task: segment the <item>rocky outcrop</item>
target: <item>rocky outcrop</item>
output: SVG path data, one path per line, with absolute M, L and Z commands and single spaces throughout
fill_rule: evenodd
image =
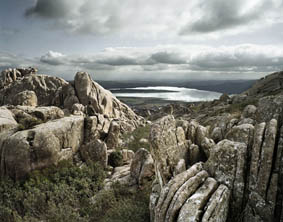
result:
M 106 90 L 98 84 L 92 80 L 89 74 L 85 72 L 78 72 L 75 77 L 75 89 L 80 103 L 93 109 L 92 113 L 93 112 L 101 114 L 111 118 L 116 118 L 134 120 L 138 120 L 138 116 L 126 105 L 122 103 L 112 95 L 110 91 Z
M 230 193 L 227 187 L 223 185 L 218 186 L 218 183 L 212 178 L 208 174 L 204 169 L 202 163 L 197 163 L 187 170 L 177 175 L 170 180 L 161 190 L 159 197 L 154 197 L 159 201 L 155 201 L 155 205 L 151 204 L 151 206 L 154 210 L 153 216 L 155 222 L 192 221 L 226 221 L 227 216 Z M 152 196 L 150 200 L 155 200 Z
M 182 127 L 176 127 L 176 122 L 173 116 L 167 116 L 162 118 L 158 121 L 153 124 L 151 130 L 149 139 L 151 143 L 151 151 L 152 155 L 155 160 L 155 171 L 157 172 L 157 176 L 159 180 L 162 185 L 167 183 L 173 175 L 173 171 L 178 163 L 180 159 L 188 160 L 188 143 L 186 140 L 185 133 Z
M 37 69 L 35 68 L 31 68 L 31 67 L 29 68 L 22 68 L 14 69 L 10 68 L 2 71 L 1 73 L 0 80 L 0 88 L 6 87 L 10 84 L 18 80 L 23 78 L 25 76 L 31 74 L 35 74 L 37 73 Z
M 246 172 L 245 170 L 247 167 L 247 145 L 244 143 L 234 142 L 227 140 L 223 140 L 217 144 L 212 151 L 208 160 L 205 164 L 205 167 L 212 177 L 214 178 L 219 182 L 226 185 L 232 192 L 231 195 L 232 200 L 230 204 L 233 209 L 233 214 L 237 214 L 242 210 L 242 206 L 244 197 Z
M 243 93 L 244 94 L 250 96 L 257 96 L 259 95 L 264 96 L 272 94 L 278 93 L 278 91 L 282 90 L 283 80 L 283 71 L 279 72 L 276 72 L 258 80 L 252 87 Z
M 77 152 L 83 141 L 84 135 L 84 119 L 81 117 L 66 117 L 61 119 L 41 124 L 30 130 L 19 131 L 9 136 L 4 140 L 0 149 L 0 168 L 1 176 L 10 176 L 11 178 L 18 179 L 24 178 L 30 171 L 43 168 L 57 163 L 61 160 L 72 156 L 72 154 Z
M 273 221 L 275 208 L 276 204 L 276 194 L 278 189 L 281 189 L 278 187 L 279 174 L 278 176 L 279 166 L 276 166 L 277 169 L 272 169 L 272 165 L 277 164 L 274 159 L 274 152 L 276 152 L 275 145 L 276 141 L 277 127 L 277 122 L 274 118 L 268 124 L 262 123 L 256 126 L 254 141 L 251 154 L 251 162 L 248 187 L 248 202 L 246 208 L 245 221 Z
M 21 93 L 27 90 L 35 93 L 37 97 L 37 101 L 38 105 L 43 106 L 58 105 L 62 104 L 58 95 L 58 91 L 60 91 L 64 85 L 69 85 L 66 81 L 60 78 L 51 76 L 45 75 L 30 74 L 23 77 L 22 78 L 11 83 L 7 86 L 1 89 L 0 90 L 0 95 L 2 95 L 2 98 L 0 98 L 0 104 L 4 105 L 7 104 L 14 104 L 14 95 Z

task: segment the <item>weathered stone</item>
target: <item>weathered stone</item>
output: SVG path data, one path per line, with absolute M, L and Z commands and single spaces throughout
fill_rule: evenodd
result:
M 205 164 L 205 167 L 212 176 L 219 182 L 226 185 L 232 192 L 231 200 L 231 206 L 233 210 L 232 214 L 237 215 L 242 209 L 242 203 L 244 195 L 245 181 L 245 170 L 247 166 L 247 145 L 243 143 L 235 142 L 230 141 L 225 139 L 218 143 L 211 152 L 208 160 Z
M 105 89 L 98 84 L 92 80 L 89 74 L 85 72 L 78 72 L 75 77 L 75 87 L 80 103 L 86 106 L 93 108 L 94 112 L 100 114 L 106 115 L 107 117 L 114 118 L 124 118 L 137 121 L 139 118 L 128 106 L 122 103 L 111 94 L 111 92 Z
M 199 125 L 197 122 L 193 121 L 189 122 L 189 124 L 187 130 L 187 139 L 192 141 L 192 143 L 196 144 L 196 132 Z
M 174 176 L 185 171 L 186 169 L 186 163 L 184 159 L 180 159 L 175 167 L 173 175 Z
M 188 169 L 188 170 L 181 173 L 177 175 L 173 178 L 163 187 L 162 188 L 158 202 L 155 209 L 155 222 L 161 222 L 165 221 L 166 214 L 172 200 L 177 190 L 188 180 L 193 177 L 198 173 L 203 170 L 203 164 L 201 163 L 197 163 Z
M 81 157 L 82 157 L 84 161 L 91 161 L 100 163 L 105 169 L 107 166 L 108 161 L 107 148 L 106 144 L 102 141 L 98 139 L 90 142 L 81 146 L 80 151 Z
M 216 143 L 217 143 L 223 139 L 224 138 L 222 130 L 220 127 L 216 127 L 212 130 L 211 137 Z
M 248 124 L 253 125 L 255 124 L 255 120 L 254 120 L 250 118 L 245 118 L 241 120 L 238 122 L 238 125 Z
M 177 222 L 191 222 L 200 221 L 203 210 L 206 204 L 210 197 L 217 188 L 217 182 L 212 178 L 207 178 L 203 185 L 188 199 L 182 207 L 179 214 Z
M 13 116 L 12 112 L 5 107 L 0 107 L 0 133 L 1 133 L 10 129 L 16 128 L 18 125 Z
M 200 161 L 201 159 L 201 155 L 200 150 L 198 146 L 199 145 L 192 144 L 189 148 L 189 165 L 192 165 Z
M 277 121 L 281 118 L 282 120 L 283 106 L 283 96 L 281 95 L 279 96 L 270 96 L 262 98 L 259 100 L 258 105 L 255 116 L 257 122 L 259 123 L 264 122 L 268 122 L 272 119 L 276 119 Z
M 154 174 L 154 162 L 149 152 L 143 148 L 140 148 L 135 154 L 135 155 L 131 163 L 131 169 L 130 167 L 131 176 L 136 179 L 137 184 L 142 185 L 147 181 L 152 179 L 152 178 Z
M 166 221 L 170 222 L 174 222 L 178 217 L 178 214 L 181 208 L 186 201 L 198 188 L 207 178 L 208 177 L 208 173 L 206 171 L 202 170 L 194 176 L 190 178 L 178 189 L 173 198 L 167 211 L 166 217 Z
M 253 141 L 254 127 L 253 125 L 249 124 L 241 124 L 243 125 L 235 126 L 226 134 L 225 138 L 232 141 L 238 142 L 242 142 L 246 144 L 247 146 L 251 147 Z
M 256 110 L 257 112 L 257 107 L 253 105 L 247 105 L 244 109 L 241 116 L 242 119 L 247 118 L 251 118 L 252 120 L 255 116 Z
M 49 107 L 43 106 L 39 107 L 23 106 L 16 106 L 11 110 L 14 114 L 15 115 L 18 122 L 20 122 L 22 118 L 23 119 L 31 117 L 29 116 L 35 117 L 45 122 L 51 120 L 59 119 L 64 117 L 64 113 L 60 108 L 53 106 L 47 106 Z
M 61 119 L 41 124 L 32 129 L 17 132 L 6 139 L 3 143 L 1 149 L 1 160 L 0 168 L 2 176 L 6 175 L 16 179 L 24 178 L 30 171 L 50 166 L 53 164 L 57 164 L 66 154 L 65 149 L 71 148 L 72 152 L 76 153 L 83 141 L 84 125 L 84 121 L 82 117 L 66 117 Z
M 159 181 L 163 181 L 161 184 L 167 183 L 172 176 L 172 171 L 173 173 L 175 167 L 180 159 L 188 159 L 188 146 L 183 129 L 180 127 L 176 127 L 176 122 L 173 116 L 167 116 L 162 118 L 154 124 L 152 126 L 150 133 L 150 138 L 149 138 L 151 146 L 151 150 L 153 157 L 155 160 L 155 169 L 159 172 L 157 175 Z
M 276 163 L 274 161 L 274 155 L 276 142 L 277 128 L 277 120 L 273 119 L 267 124 L 263 123 L 256 126 L 254 141 L 251 154 L 251 159 L 250 174 L 248 188 L 249 192 L 248 199 L 248 205 L 246 206 L 245 221 L 251 220 L 260 221 L 273 221 L 274 216 L 274 212 L 276 205 L 276 197 L 278 189 L 278 171 L 272 171 L 272 164 L 276 168 Z
M 107 138 L 106 140 L 107 146 L 110 149 L 115 149 L 119 147 L 120 130 L 120 126 L 117 121 L 112 121 L 110 125 L 110 126 Z
M 100 114 L 96 116 L 86 117 L 85 120 L 85 141 L 86 143 L 93 140 L 100 139 L 104 140 L 109 130 L 110 124 L 110 119 L 104 117 L 104 116 Z
M 225 185 L 221 184 L 214 193 L 211 197 L 205 208 L 205 212 L 203 216 L 201 221 L 204 222 L 226 222 L 227 220 L 228 213 L 229 209 L 230 191 L 229 190 Z
M 85 110 L 85 106 L 82 106 L 84 105 L 78 103 L 74 103 L 72 106 L 71 111 L 72 109 L 72 114 L 75 115 L 84 115 Z
M 69 84 L 65 80 L 56 77 L 45 75 L 38 75 L 30 74 L 32 75 L 27 75 L 23 77 L 20 81 L 16 81 L 4 88 L 0 89 L 0 95 L 3 95 L 2 100 L 0 104 L 14 104 L 14 95 L 22 92 L 26 90 L 30 91 L 34 91 L 37 97 L 37 102 L 39 106 L 43 106 L 63 104 L 63 101 L 58 101 L 58 92 L 63 86 Z
M 64 108 L 74 111 L 73 109 L 73 105 L 75 104 L 79 104 L 79 100 L 76 94 L 74 87 L 69 83 L 70 84 L 63 85 L 62 88 L 62 93 L 61 91 L 63 98 L 63 104 Z
M 134 157 L 135 155 L 135 154 L 132 150 L 126 149 L 122 149 L 122 152 L 121 150 L 123 157 L 123 162 L 126 163 L 130 163 Z
M 37 101 L 37 97 L 34 91 L 25 90 L 25 91 L 18 93 L 14 96 L 14 101 L 13 99 L 14 105 L 31 106 L 36 107 L 38 103 Z

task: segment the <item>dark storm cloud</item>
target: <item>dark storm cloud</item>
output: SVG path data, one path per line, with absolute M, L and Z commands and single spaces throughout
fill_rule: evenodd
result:
M 152 54 L 149 58 L 157 63 L 172 64 L 184 64 L 187 62 L 176 53 L 160 52 L 159 52 Z
M 125 0 L 121 1 L 105 0 L 101 1 L 87 0 L 35 0 L 34 5 L 25 11 L 28 17 L 39 17 L 47 19 L 49 27 L 53 27 L 60 30 L 83 35 L 106 35 L 115 34 L 119 32 L 119 36 L 134 37 L 139 38 L 141 37 L 146 38 L 156 36 L 165 37 L 163 36 L 174 37 L 177 35 L 184 35 L 188 38 L 190 33 L 199 33 L 206 34 L 223 30 L 233 30 L 239 27 L 250 27 L 250 25 L 261 27 L 265 26 L 279 18 L 282 18 L 282 2 L 279 0 L 235 0 L 231 1 L 225 0 L 193 0 L 189 1 L 183 0 L 156 0 L 145 3 L 141 0 Z M 221 35 L 228 34 L 222 32 Z
M 36 15 L 48 18 L 62 18 L 68 15 L 68 12 L 69 14 L 71 4 L 69 4 L 73 1 L 59 0 L 37 0 L 34 6 L 30 8 L 27 9 L 25 15 L 27 16 Z
M 193 22 L 189 21 L 189 23 L 183 27 L 181 29 L 179 33 L 182 35 L 184 35 L 195 32 L 198 33 L 207 33 L 227 29 L 234 28 L 241 25 L 246 25 L 260 18 L 264 14 L 265 10 L 269 10 L 273 3 L 268 0 L 253 1 L 239 0 L 232 1 L 222 0 L 211 0 L 209 1 L 202 1 L 199 6 L 201 16 Z M 251 8 L 247 3 L 255 2 Z

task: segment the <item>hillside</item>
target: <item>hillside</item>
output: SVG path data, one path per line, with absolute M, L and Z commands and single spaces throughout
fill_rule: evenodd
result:
M 232 96 L 224 94 L 217 100 L 209 102 L 198 102 L 187 104 L 173 104 L 161 107 L 155 110 L 140 110 L 136 113 L 93 80 L 87 72 L 77 72 L 72 82 L 46 75 L 37 74 L 36 69 L 8 69 L 1 72 L 0 89 L 0 167 L 1 182 L 0 191 L 0 221 L 144 221 L 165 222 L 201 221 L 205 222 L 272 221 L 281 222 L 283 217 L 283 195 L 282 191 L 283 171 L 283 135 L 282 127 L 283 103 L 282 72 L 272 74 L 258 81 L 244 93 Z

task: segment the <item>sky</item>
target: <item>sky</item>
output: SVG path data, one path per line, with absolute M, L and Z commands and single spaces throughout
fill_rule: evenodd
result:
M 9 67 L 37 67 L 41 73 L 55 75 L 69 80 L 73 78 L 77 71 L 88 71 L 96 80 L 120 80 L 137 79 L 141 80 L 168 79 L 204 80 L 215 79 L 257 79 L 270 73 L 283 70 L 283 0 L 173 0 L 24 0 L 0 0 L 0 71 Z

